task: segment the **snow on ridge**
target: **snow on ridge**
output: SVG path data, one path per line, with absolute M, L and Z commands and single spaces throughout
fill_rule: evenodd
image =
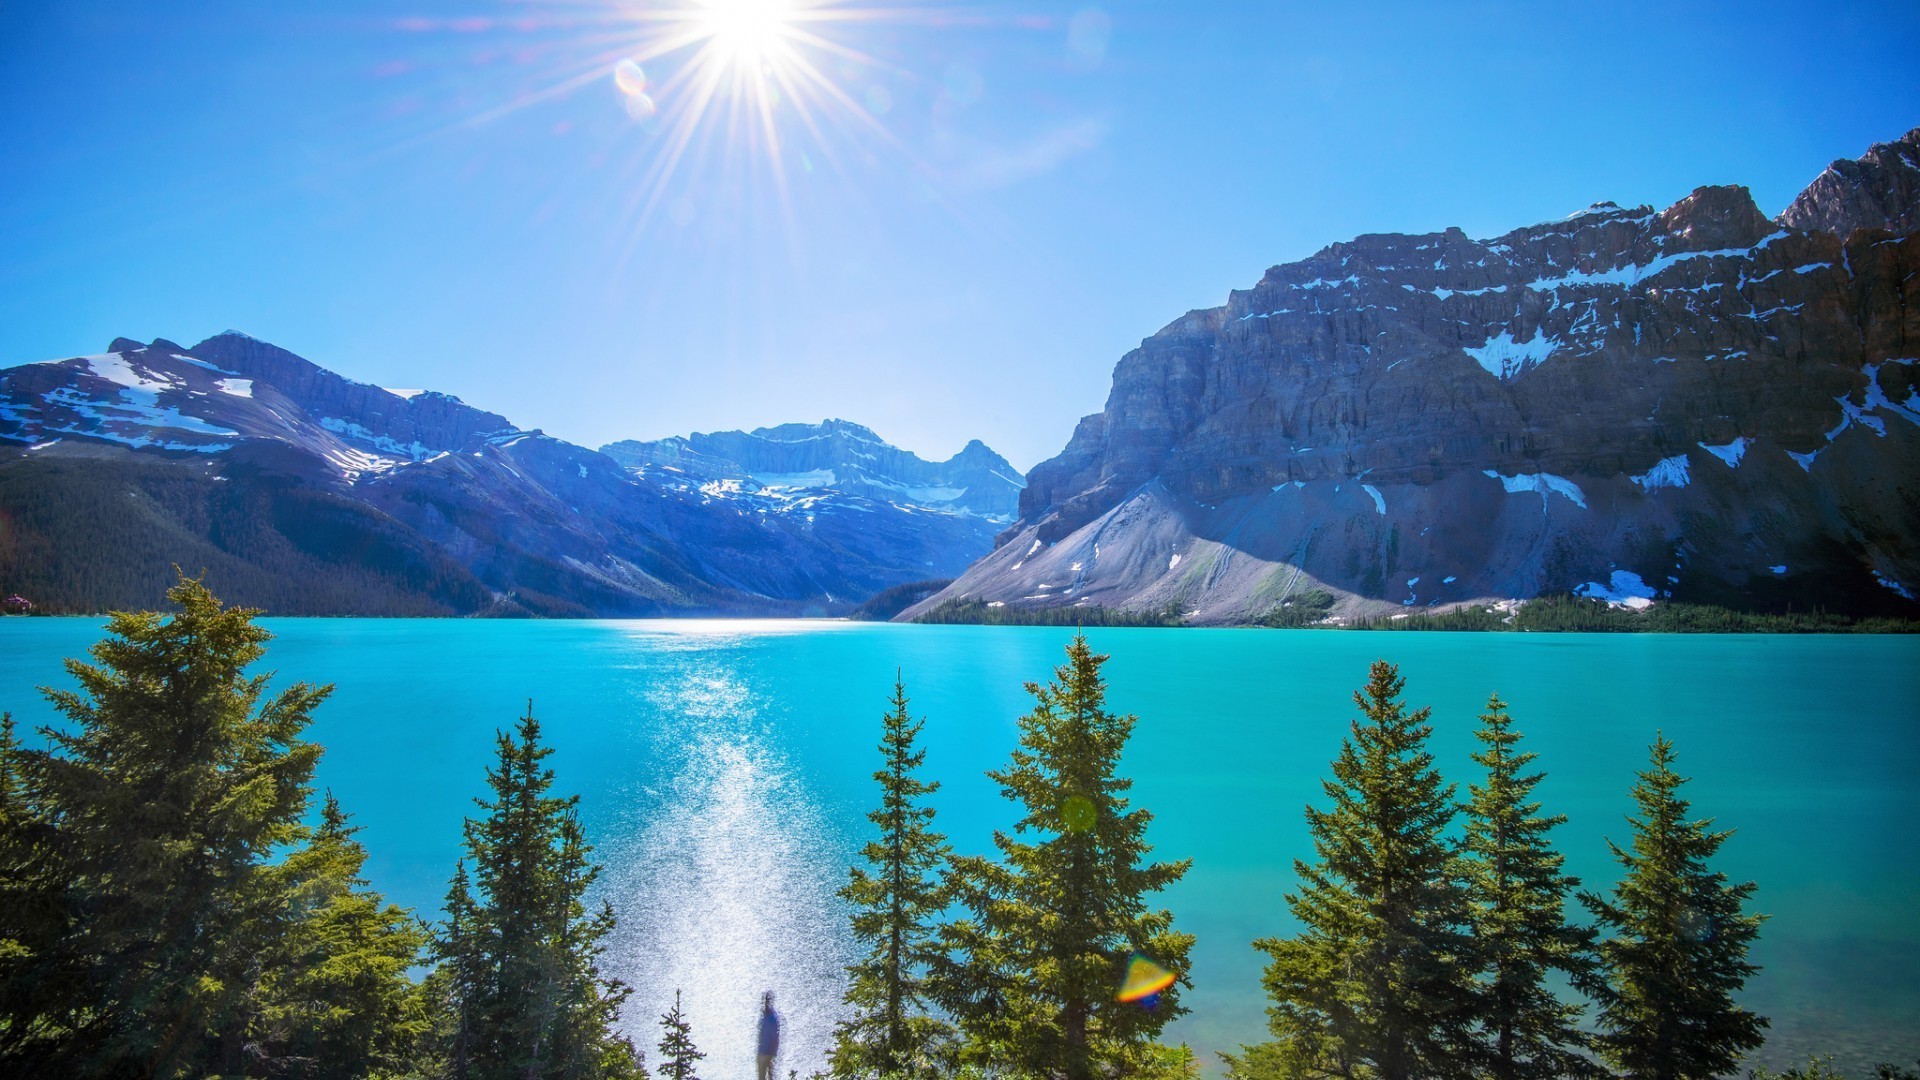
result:
M 1916 599 L 1915 593 L 1897 581 L 1876 570 L 1874 574 L 1875 579 L 1882 585 L 1905 599 L 1912 600 Z
M 201 359 L 180 353 L 171 354 L 172 359 L 180 361 L 211 371 L 225 375 L 230 375 L 234 373 Z
M 1689 458 L 1683 453 L 1659 461 L 1645 473 L 1630 476 L 1631 480 L 1645 491 L 1650 492 L 1662 488 L 1684 488 L 1690 483 L 1689 468 Z
M 1516 341 L 1510 328 L 1487 340 L 1481 347 L 1462 349 L 1484 369 L 1497 378 L 1506 379 L 1545 361 L 1561 343 L 1558 339 L 1545 335 L 1544 328 L 1536 327 L 1533 337 L 1525 341 Z
M 180 388 L 179 381 L 170 376 L 148 370 L 144 377 L 122 354 L 111 353 L 83 358 L 94 376 L 138 392 L 156 395 L 161 392 Z M 155 375 L 159 378 L 148 378 Z
M 775 487 L 808 489 L 833 487 L 838 481 L 836 473 L 830 469 L 817 469 L 811 471 L 792 473 L 775 473 L 759 472 L 750 474 L 753 480 L 767 487 Z
M 217 436 L 234 436 L 240 434 L 235 430 L 216 426 L 198 418 L 186 415 L 176 408 L 159 406 L 156 402 L 130 401 L 112 402 L 93 399 L 70 387 L 59 387 L 41 396 L 48 404 L 70 409 L 83 417 L 104 423 L 135 424 L 151 428 L 163 428 Z M 123 441 L 129 441 L 101 432 L 51 428 L 73 434 L 91 435 Z
M 1709 445 L 1701 442 L 1696 445 L 1719 458 L 1731 468 L 1738 468 L 1752 440 L 1743 436 L 1723 445 Z
M 1384 517 L 1387 513 L 1385 501 L 1382 495 L 1374 485 L 1368 484 L 1361 484 L 1362 488 L 1372 499 L 1375 505 L 1377 513 Z
M 217 380 L 216 385 L 221 392 L 233 396 L 251 399 L 253 380 L 248 379 L 229 378 Z
M 1558 493 L 1582 509 L 1587 509 L 1583 491 L 1573 482 L 1557 475 L 1544 473 L 1505 475 L 1491 469 L 1483 470 L 1484 475 L 1499 480 L 1507 493 L 1536 492 L 1542 496 L 1544 503 L 1549 492 Z
M 358 424 L 332 417 L 323 417 L 318 420 L 319 425 L 327 431 L 368 443 L 380 449 L 399 456 L 407 457 L 417 462 L 434 452 L 417 441 L 409 445 L 402 445 L 388 436 L 378 435 Z
M 1609 583 L 1587 582 L 1575 587 L 1574 593 L 1579 596 L 1604 600 L 1611 606 L 1640 610 L 1650 606 L 1656 593 L 1638 574 L 1628 571 L 1616 570 L 1611 573 Z
M 423 393 L 423 389 L 405 389 L 385 387 L 380 387 L 388 393 L 403 399 L 411 399 Z
M 1561 288 L 1594 285 L 1634 285 L 1652 278 L 1677 264 L 1699 258 L 1730 257 L 1751 258 L 1754 252 L 1766 246 L 1775 237 L 1770 237 L 1751 248 L 1679 252 L 1657 256 L 1645 264 L 1630 263 L 1613 269 L 1591 272 L 1575 270 L 1556 278 L 1543 278 L 1527 283 L 1524 287 L 1537 291 L 1553 291 Z

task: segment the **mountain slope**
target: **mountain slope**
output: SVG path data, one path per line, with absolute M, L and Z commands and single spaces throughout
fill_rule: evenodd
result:
M 1741 607 L 1911 612 L 1920 586 L 1920 371 L 1920 306 L 1914 293 L 1917 131 L 1821 174 L 1779 222 L 1767 220 L 1742 187 L 1704 187 L 1664 211 L 1600 204 L 1569 218 L 1477 242 L 1456 229 L 1421 236 L 1367 235 L 1269 271 L 1257 286 L 1173 322 L 1119 361 L 1106 410 L 1083 419 L 1063 452 L 1030 472 L 1018 519 L 989 557 L 905 618 L 960 599 L 1010 607 L 1099 606 L 1144 612 L 1176 609 L 1200 624 L 1282 620 L 1303 601 L 1346 615 L 1569 591 L 1638 604 L 1665 597 Z
M 439 393 L 393 392 L 348 380 L 275 346 L 230 331 L 192 347 L 117 339 L 105 354 L 0 370 L 0 589 L 25 593 L 45 611 L 157 604 L 173 564 L 212 571 L 224 597 L 281 614 L 511 614 L 627 616 L 690 613 L 795 614 L 840 611 L 893 584 L 955 574 L 987 549 L 1000 523 L 956 509 L 907 505 L 832 490 L 776 500 L 737 489 L 691 484 L 672 472 L 633 472 L 607 456 L 512 425 L 507 419 Z

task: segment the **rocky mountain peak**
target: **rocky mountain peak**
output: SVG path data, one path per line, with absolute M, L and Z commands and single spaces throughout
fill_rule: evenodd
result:
M 884 440 L 873 431 L 863 425 L 840 419 L 826 419 L 817 424 L 791 423 L 759 428 L 749 433 L 755 437 L 781 443 L 801 442 L 824 437 L 843 436 L 859 441 L 884 444 Z
M 1832 162 L 1781 214 L 1779 222 L 1790 227 L 1830 233 L 1844 238 L 1857 229 L 1868 228 L 1903 233 L 1920 228 L 1920 127 L 1891 142 L 1875 144 L 1859 159 Z
M 745 486 L 799 490 L 830 490 L 887 503 L 971 514 L 998 521 L 1012 519 L 1022 482 L 1017 470 L 977 439 L 945 462 L 931 462 L 892 445 L 864 425 L 831 418 L 818 424 L 792 423 L 746 431 L 710 432 L 650 441 L 626 440 L 603 447 L 601 451 L 629 469 L 669 468 L 702 481 L 736 481 Z
M 1365 234 L 1267 271 L 1253 288 L 1233 291 L 1223 306 L 1178 317 L 1118 361 L 1105 410 L 1083 419 L 1061 453 L 1031 469 L 1016 523 L 997 538 L 997 550 L 919 611 L 956 599 L 1018 608 L 1090 604 L 1223 623 L 1295 618 L 1285 607 L 1303 590 L 1352 614 L 1565 591 L 1594 596 L 1874 610 L 1920 593 L 1920 550 L 1909 483 L 1920 446 L 1916 245 L 1870 233 L 1847 238 L 1768 221 L 1744 186 L 1703 186 L 1664 210 L 1607 203 L 1481 241 L 1454 229 L 1415 235 Z M 1912 138 L 1828 174 L 1886 194 L 1915 157 Z
M 1776 227 L 1760 210 L 1746 187 L 1737 185 L 1701 186 L 1656 217 L 1655 224 L 1660 230 L 1677 240 L 1676 249 L 1701 251 L 1748 248 L 1756 244 Z

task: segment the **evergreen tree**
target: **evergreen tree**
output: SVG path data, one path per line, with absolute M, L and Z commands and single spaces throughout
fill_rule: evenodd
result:
M 698 1080 L 696 1069 L 698 1061 L 707 1056 L 697 1048 L 692 1038 L 690 1025 L 682 1014 L 680 989 L 676 989 L 674 1003 L 671 1009 L 661 1017 L 662 1037 L 658 1045 L 661 1056 L 661 1076 L 667 1080 Z
M 1150 812 L 1129 808 L 1130 781 L 1116 774 L 1120 758 L 1137 717 L 1107 712 L 1101 667 L 1108 657 L 1094 655 L 1081 634 L 1067 649 L 1068 659 L 1048 685 L 1027 684 L 1036 706 L 1019 721 L 1021 736 L 1008 768 L 988 773 L 1024 811 L 1013 834 L 994 834 L 1002 863 L 980 858 L 955 859 L 955 878 L 970 916 L 946 927 L 943 942 L 951 956 L 939 970 L 940 997 L 962 1026 L 968 1059 L 1020 1075 L 1083 1079 L 1156 1073 L 1169 1052 L 1152 1041 L 1166 1023 L 1186 1011 L 1178 1004 L 1193 936 L 1173 930 L 1171 912 L 1147 910 L 1146 897 L 1180 879 L 1191 862 L 1145 863 Z M 1149 1002 L 1120 1002 L 1116 993 L 1135 953 L 1174 973 L 1176 979 Z
M 882 769 L 872 774 L 883 790 L 880 808 L 867 815 L 881 835 L 861 849 L 872 872 L 855 867 L 840 894 L 853 908 L 853 934 L 868 945 L 868 957 L 847 969 L 851 980 L 844 999 L 854 1014 L 838 1026 L 830 1059 L 833 1076 L 937 1076 L 952 1028 L 928 1013 L 926 974 L 939 956 L 932 921 L 949 902 L 939 874 L 950 853 L 943 836 L 930 830 L 935 811 L 918 803 L 940 786 L 916 778 L 926 755 L 914 743 L 925 722 L 911 719 L 903 682 L 897 675 L 890 711 L 883 717 Z
M 251 990 L 286 903 L 277 872 L 266 861 L 275 850 L 298 840 L 318 747 L 299 738 L 328 690 L 300 683 L 267 697 L 268 676 L 245 675 L 269 638 L 246 609 L 224 609 L 200 581 L 184 578 L 167 593 L 178 614 L 114 614 L 106 638 L 90 649 L 94 662 L 66 661 L 79 691 L 48 690 L 48 698 L 73 728 L 44 730 L 47 750 L 10 748 L 9 782 L 36 839 L 24 879 L 47 885 L 33 910 L 5 912 L 0 938 L 20 943 L 0 996 L 0 1070 L 16 1075 L 182 1076 L 241 1071 Z
M 279 868 L 290 903 L 286 930 L 265 958 L 256 1042 L 259 1071 L 283 1077 L 355 1077 L 394 1072 L 406 1067 L 427 1025 L 408 971 L 418 960 L 428 936 L 406 909 L 384 903 L 360 875 L 367 855 L 331 793 L 324 800 L 320 825 L 308 843 Z
M 466 848 L 474 869 L 470 884 L 463 863 L 450 889 L 448 918 L 435 951 L 443 960 L 444 1017 L 440 1029 L 453 1040 L 444 1049 L 452 1076 L 474 1080 L 567 1080 L 640 1075 L 635 1049 L 612 1029 L 629 988 L 599 973 L 600 943 L 615 925 L 610 905 L 589 915 L 582 897 L 599 873 L 577 818 L 578 797 L 551 796 L 553 772 L 542 764 L 553 750 L 540 744 L 540 728 L 530 705 L 512 733 L 497 734 L 498 765 L 486 773 L 494 801 L 476 800 L 485 815 L 467 823 Z
M 1561 1000 L 1544 982 L 1547 974 L 1558 971 L 1579 981 L 1591 970 L 1592 932 L 1567 924 L 1565 902 L 1579 880 L 1561 872 L 1564 859 L 1549 843 L 1549 832 L 1566 820 L 1563 814 L 1543 818 L 1531 794 L 1543 775 L 1523 773 L 1537 755 L 1516 749 L 1521 737 L 1513 728 L 1504 702 L 1492 695 L 1476 737 L 1485 745 L 1472 759 L 1487 769 L 1486 784 L 1470 787 L 1464 848 L 1474 960 L 1480 976 L 1472 1003 L 1481 1049 L 1480 1069 L 1495 1080 L 1596 1074 L 1590 1060 L 1574 1051 L 1588 1042 L 1577 1026 L 1582 1008 Z
M 50 868 L 46 849 L 48 826 L 29 801 L 26 771 L 31 762 L 23 757 L 12 714 L 0 714 L 0 1064 L 21 1062 L 27 1050 L 65 1032 L 56 1025 L 47 1025 L 39 1009 L 52 996 L 43 976 L 48 974 L 46 953 L 66 925 L 63 887 Z
M 1741 909 L 1757 888 L 1754 883 L 1730 884 L 1726 875 L 1707 866 L 1731 831 L 1711 831 L 1712 819 L 1688 821 L 1689 803 L 1677 793 L 1686 779 L 1673 772 L 1673 744 L 1659 735 L 1651 749 L 1651 768 L 1641 773 L 1632 793 L 1638 808 L 1631 850 L 1608 844 L 1626 872 L 1608 898 L 1585 892 L 1580 897 L 1612 935 L 1597 949 L 1604 980 L 1590 982 L 1589 991 L 1599 1005 L 1599 1047 L 1608 1061 L 1634 1080 L 1693 1080 L 1724 1075 L 1736 1066 L 1742 1054 L 1761 1045 L 1769 1021 L 1735 1004 L 1733 996 L 1758 969 L 1745 958 L 1765 916 L 1744 914 Z
M 1265 938 L 1253 943 L 1272 957 L 1262 980 L 1273 1002 L 1269 1014 L 1273 1041 L 1228 1060 L 1233 1076 L 1368 1076 L 1389 1080 L 1461 1074 L 1469 989 L 1464 955 L 1466 908 L 1454 853 L 1444 834 L 1457 809 L 1425 746 L 1431 731 L 1427 707 L 1409 713 L 1398 699 L 1405 685 L 1394 666 L 1379 660 L 1355 700 L 1362 714 L 1332 765 L 1335 780 L 1322 782 L 1332 807 L 1305 811 L 1318 861 L 1294 863 L 1302 886 L 1284 898 L 1304 931 L 1292 939 Z

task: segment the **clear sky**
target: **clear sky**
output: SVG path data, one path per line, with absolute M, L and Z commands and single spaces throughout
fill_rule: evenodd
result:
M 950 5 L 897 0 L 586 0 L 539 2 L 0 0 L 0 366 L 98 351 L 115 335 L 192 342 L 231 326 L 355 378 L 391 387 L 438 389 L 580 444 L 844 416 L 926 456 L 944 457 L 978 436 L 1024 469 L 1060 450 L 1078 417 L 1101 408 L 1117 358 L 1189 308 L 1214 306 L 1276 264 L 1362 232 L 1462 229 L 1482 238 L 1605 200 L 1665 206 L 1702 183 L 1743 183 L 1774 214 L 1827 163 L 1920 125 L 1920 5 L 1906 2 L 1710 4 L 1135 2 Z

